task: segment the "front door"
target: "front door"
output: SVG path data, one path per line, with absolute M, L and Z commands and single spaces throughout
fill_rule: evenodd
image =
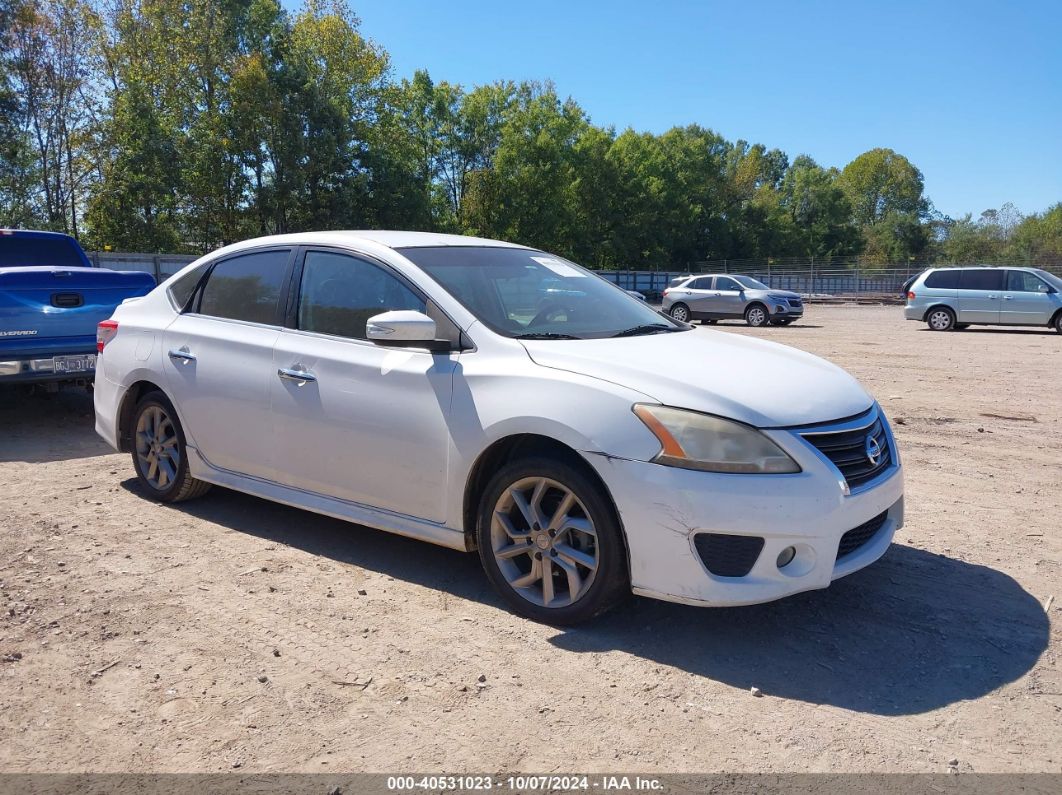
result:
M 269 407 L 273 350 L 280 333 L 281 310 L 278 305 L 287 281 L 292 249 L 273 249 L 243 254 L 220 260 L 211 270 L 190 311 L 180 315 L 164 332 L 164 345 L 166 386 L 181 419 L 188 442 L 214 467 L 262 478 L 272 478 L 272 416 Z
M 958 306 L 957 323 L 982 323 L 995 324 L 999 322 L 1003 284 L 1004 270 L 991 268 L 964 269 L 961 274 L 957 300 Z
M 1042 280 L 1034 274 L 1023 271 L 1007 271 L 1006 283 L 999 323 L 1022 325 L 1048 325 L 1057 307 L 1049 292 L 1051 288 Z
M 715 288 L 713 292 L 713 312 L 721 316 L 730 317 L 742 317 L 744 313 L 744 300 L 740 284 L 732 278 L 725 276 L 716 276 L 715 281 Z
M 432 353 L 424 349 L 385 347 L 366 340 L 366 321 L 375 314 L 398 309 L 425 311 L 425 301 L 411 286 L 383 265 L 347 253 L 312 249 L 304 252 L 294 328 L 282 330 L 274 350 L 270 385 L 276 434 L 276 480 L 299 489 L 436 522 L 444 522 L 449 438 L 448 421 L 457 353 Z

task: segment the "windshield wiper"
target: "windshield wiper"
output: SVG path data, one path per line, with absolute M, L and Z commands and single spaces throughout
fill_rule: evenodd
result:
M 584 338 L 568 334 L 548 332 L 531 332 L 515 335 L 515 339 L 530 340 L 576 340 Z
M 677 331 L 682 330 L 669 325 L 658 323 L 640 325 L 620 331 L 610 336 L 613 337 L 623 337 L 650 334 Z

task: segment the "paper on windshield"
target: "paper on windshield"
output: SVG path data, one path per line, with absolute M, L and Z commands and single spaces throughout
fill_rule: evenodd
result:
M 560 276 L 584 278 L 586 274 L 566 263 L 554 258 L 546 257 L 531 257 L 531 259 L 537 262 Z

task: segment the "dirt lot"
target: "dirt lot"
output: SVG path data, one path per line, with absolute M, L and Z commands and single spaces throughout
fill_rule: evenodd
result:
M 1050 332 L 981 330 L 936 335 L 903 320 L 897 307 L 812 307 L 802 325 L 758 330 L 722 323 L 725 333 L 758 334 L 820 354 L 849 369 L 877 396 L 894 424 L 906 466 L 908 521 L 883 561 L 824 590 L 759 607 L 710 611 L 638 599 L 589 627 L 561 631 L 514 618 L 493 596 L 474 558 L 218 489 L 199 501 L 169 508 L 146 501 L 136 486 L 128 456 L 112 454 L 92 431 L 91 399 L 77 392 L 39 400 L 0 394 L 0 771 L 411 771 L 438 772 L 947 771 L 950 760 L 962 771 L 1062 771 L 1062 647 L 1058 625 L 1062 589 L 1062 337 Z

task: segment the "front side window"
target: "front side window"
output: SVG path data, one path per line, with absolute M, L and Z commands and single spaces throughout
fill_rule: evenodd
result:
M 716 277 L 716 289 L 720 291 L 738 291 L 741 289 L 739 285 L 735 280 L 728 277 Z
M 1003 278 L 1004 272 L 1000 270 L 984 269 L 963 270 L 960 282 L 960 289 L 967 290 L 1001 290 L 1003 285 Z
M 270 325 L 277 324 L 278 302 L 287 272 L 290 249 L 248 253 L 222 260 L 212 270 L 202 291 L 199 308 L 200 314 L 216 317 Z
M 681 326 L 609 282 L 562 258 L 536 250 L 493 246 L 442 246 L 402 248 L 397 250 L 430 276 L 485 325 L 497 333 L 514 338 L 537 339 L 582 339 L 686 330 Z
M 1049 291 L 1048 285 L 1036 276 L 1031 273 L 1020 271 L 1008 271 L 1007 278 L 1007 290 L 1014 292 L 1023 292 L 1046 293 Z
M 426 311 L 426 303 L 395 276 L 377 265 L 353 256 L 331 252 L 310 250 L 306 253 L 302 274 L 297 320 L 299 329 L 318 333 L 357 339 L 366 339 L 366 325 L 370 318 L 381 313 L 394 310 Z

